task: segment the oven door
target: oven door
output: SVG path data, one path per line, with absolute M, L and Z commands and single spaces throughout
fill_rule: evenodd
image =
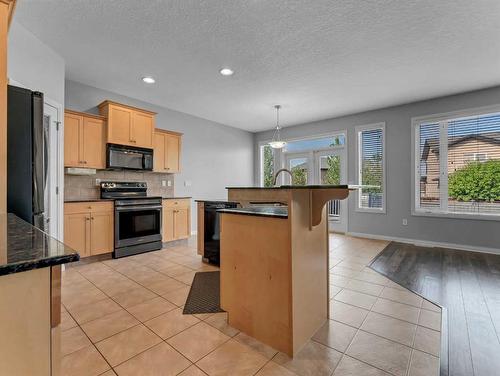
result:
M 129 206 L 115 207 L 115 248 L 118 248 L 162 240 L 161 231 L 162 209 L 161 205 L 137 205 L 135 206 Z

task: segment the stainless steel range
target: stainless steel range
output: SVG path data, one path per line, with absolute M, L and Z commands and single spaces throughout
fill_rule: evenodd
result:
M 158 250 L 162 248 L 162 238 L 161 234 L 162 218 L 162 201 L 161 197 L 147 197 L 147 184 L 144 182 L 113 182 L 107 181 L 101 183 L 101 198 L 106 199 L 114 199 L 115 213 L 115 236 L 113 257 L 117 258 L 136 254 L 154 250 Z

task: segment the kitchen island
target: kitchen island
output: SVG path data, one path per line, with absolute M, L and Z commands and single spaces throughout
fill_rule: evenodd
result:
M 283 186 L 275 188 L 228 187 L 228 200 L 240 203 L 240 208 L 221 210 L 221 307 L 228 312 L 229 324 L 251 336 L 291 356 L 297 353 L 302 347 L 328 319 L 328 222 L 325 206 L 328 201 L 336 199 L 346 199 L 353 188 L 343 186 Z
M 0 375 L 57 375 L 59 366 L 61 307 L 61 264 L 78 261 L 79 257 L 77 252 L 12 214 L 0 214 L 0 302 L 0 330 L 2 337 L 0 348 L 0 361 L 2 369 Z

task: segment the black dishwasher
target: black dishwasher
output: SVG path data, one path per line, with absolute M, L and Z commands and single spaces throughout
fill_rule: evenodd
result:
M 211 263 L 218 265 L 220 264 L 220 215 L 217 210 L 229 208 L 236 208 L 238 203 L 230 202 L 215 202 L 206 201 L 204 205 L 204 258 Z

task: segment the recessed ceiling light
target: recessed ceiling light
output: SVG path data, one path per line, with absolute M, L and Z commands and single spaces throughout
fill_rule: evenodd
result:
M 220 74 L 224 76 L 229 76 L 233 75 L 234 71 L 232 69 L 228 68 L 223 68 L 220 70 Z
M 142 81 L 148 84 L 152 84 L 155 83 L 155 79 L 153 77 L 147 76 L 142 78 Z

